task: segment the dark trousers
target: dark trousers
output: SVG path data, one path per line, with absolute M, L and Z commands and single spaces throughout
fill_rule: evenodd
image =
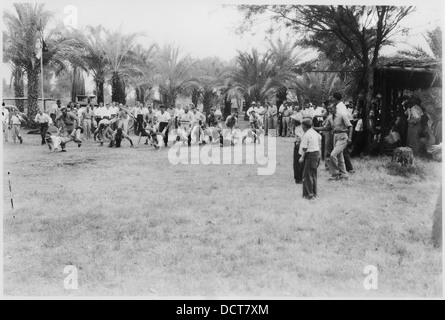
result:
M 138 114 L 136 120 L 136 122 L 134 126 L 135 126 L 135 134 L 138 135 L 139 133 L 143 128 L 143 116 L 142 114 Z
M 42 140 L 41 144 L 45 144 L 46 135 L 48 128 L 48 123 L 41 123 L 40 126 L 40 132 L 42 139 Z
M 160 122 L 159 127 L 159 131 L 162 132 L 163 132 L 163 131 L 168 125 L 170 123 L 166 122 Z M 169 131 L 168 127 L 167 130 L 165 132 L 164 138 L 163 138 L 165 146 L 169 145 L 168 144 L 168 139 Z
M 344 150 L 343 153 L 345 163 L 346 171 L 349 172 L 353 170 L 353 168 L 350 153 L 348 145 Z
M 294 144 L 294 150 L 293 161 L 294 179 L 297 184 L 303 183 L 302 182 L 302 174 L 303 169 L 299 162 L 300 158 L 299 149 L 300 145 L 295 143 Z
M 53 125 L 56 125 L 56 114 L 52 113 L 51 115 L 50 113 L 50 118 L 52 119 L 53 123 Z
M 365 142 L 365 136 L 364 131 L 359 132 L 355 131 L 355 137 L 351 154 L 352 157 L 359 156 L 363 150 L 363 146 Z
M 310 152 L 306 153 L 304 164 L 303 175 L 303 197 L 309 199 L 313 198 L 317 196 L 317 169 L 319 164 L 320 158 L 320 154 L 317 150 L 317 152 Z

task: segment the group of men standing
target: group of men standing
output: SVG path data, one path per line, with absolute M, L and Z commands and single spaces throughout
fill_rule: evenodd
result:
M 352 140 L 353 127 L 351 123 L 340 93 L 334 93 L 332 100 L 325 102 L 326 109 L 323 113 L 324 120 L 320 126 L 313 126 L 314 118 L 307 114 L 301 112 L 292 116 L 295 126 L 294 132 L 295 136 L 294 157 L 294 179 L 297 184 L 303 184 L 303 197 L 313 200 L 317 195 L 317 169 L 321 158 L 322 142 L 324 140 L 325 162 L 331 176 L 329 180 L 333 181 L 344 180 L 348 179 L 348 172 L 353 173 L 352 164 L 350 170 L 347 170 L 344 153 Z M 323 138 L 318 132 L 324 132 L 324 139 Z

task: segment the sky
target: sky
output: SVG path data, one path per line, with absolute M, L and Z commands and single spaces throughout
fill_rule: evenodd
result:
M 241 14 L 232 6 L 223 6 L 227 5 L 241 3 L 240 0 L 204 0 L 175 1 L 171 0 L 153 1 L 128 0 L 124 1 L 84 0 L 46 0 L 46 8 L 54 13 L 54 21 L 64 21 L 70 24 L 73 20 L 69 18 L 77 15 L 77 28 L 82 29 L 89 25 L 101 25 L 112 30 L 120 30 L 126 33 L 134 32 L 143 33 L 138 42 L 148 47 L 151 43 L 155 42 L 162 46 L 164 44 L 173 44 L 180 47 L 183 54 L 189 54 L 194 57 L 199 58 L 215 56 L 227 61 L 236 56 L 238 50 L 245 51 L 255 47 L 262 51 L 266 51 L 265 31 L 269 25 L 268 20 L 258 26 L 256 35 L 247 34 L 241 35 L 237 34 L 235 30 L 242 20 Z M 411 28 L 410 36 L 398 39 L 399 43 L 398 48 L 407 47 L 403 42 L 420 46 L 426 48 L 426 43 L 421 33 L 442 25 L 442 1 L 421 0 L 405 0 L 399 5 L 416 5 L 417 11 L 403 21 L 403 26 Z M 263 0 L 256 1 L 242 0 L 243 4 L 284 3 L 287 1 Z M 6 78 L 9 84 L 9 66 L 2 64 L 1 69 L 2 77 Z M 0 6 L 4 9 L 12 10 L 12 2 L 5 2 Z M 382 53 L 390 54 L 397 49 L 389 48 Z M 317 4 L 317 1 L 305 0 L 304 4 Z M 336 2 L 330 3 L 323 0 L 322 4 L 340 4 Z M 383 1 L 372 1 L 373 5 Z M 348 4 L 347 0 L 340 3 Z M 299 2 L 294 0 L 293 4 Z

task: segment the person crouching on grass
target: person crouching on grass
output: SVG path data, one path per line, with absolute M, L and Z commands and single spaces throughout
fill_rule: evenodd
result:
M 312 127 L 312 119 L 304 119 L 302 122 L 302 126 L 304 134 L 301 140 L 300 149 L 300 156 L 299 163 L 304 166 L 303 173 L 303 197 L 307 199 L 314 199 L 317 195 L 317 169 L 319 165 L 320 159 L 320 155 L 321 137 Z
M 138 147 L 139 147 L 142 137 L 146 137 L 146 142 L 144 143 L 148 145 L 148 141 L 150 138 L 151 142 L 151 146 L 154 146 L 155 149 L 159 149 L 158 141 L 158 137 L 156 136 L 161 135 L 164 139 L 165 137 L 165 131 L 168 129 L 166 128 L 165 127 L 163 132 L 159 132 L 159 129 L 160 125 L 158 121 L 156 116 L 149 122 L 151 123 L 147 123 L 146 127 L 139 132 L 139 134 Z
M 127 139 L 130 143 L 130 147 L 133 148 L 133 143 L 131 139 L 128 134 L 124 132 L 122 128 L 118 128 L 113 134 L 109 144 L 109 147 L 121 148 L 121 143 L 123 139 Z

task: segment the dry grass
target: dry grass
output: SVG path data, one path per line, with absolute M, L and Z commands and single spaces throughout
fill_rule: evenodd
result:
M 388 174 L 384 165 L 389 159 L 363 159 L 355 162 L 356 172 L 347 182 L 327 182 L 328 175 L 321 166 L 319 170 L 319 196 L 316 201 L 303 200 L 301 186 L 294 185 L 292 177 L 292 139 L 280 139 L 278 145 L 278 166 L 274 176 L 257 176 L 255 166 L 246 165 L 228 166 L 183 165 L 173 166 L 168 163 L 166 150 L 156 151 L 148 148 L 130 149 L 127 144 L 121 149 L 98 148 L 94 143 L 79 148 L 70 144 L 67 153 L 52 154 L 38 145 L 39 137 L 26 135 L 25 145 L 4 145 L 4 186 L 7 186 L 7 172 L 12 171 L 16 219 L 12 218 L 8 192 L 4 196 L 4 291 L 6 295 L 141 295 L 154 297 L 163 296 L 251 296 L 302 297 L 306 296 L 363 297 L 440 296 L 442 292 L 442 251 L 433 248 L 430 239 L 433 211 L 439 190 L 441 164 L 421 162 L 426 172 L 424 179 L 414 176 L 409 179 Z M 364 291 L 364 267 L 373 264 L 380 269 L 379 291 Z M 79 270 L 79 291 L 66 291 L 63 287 L 65 265 L 76 265 Z

